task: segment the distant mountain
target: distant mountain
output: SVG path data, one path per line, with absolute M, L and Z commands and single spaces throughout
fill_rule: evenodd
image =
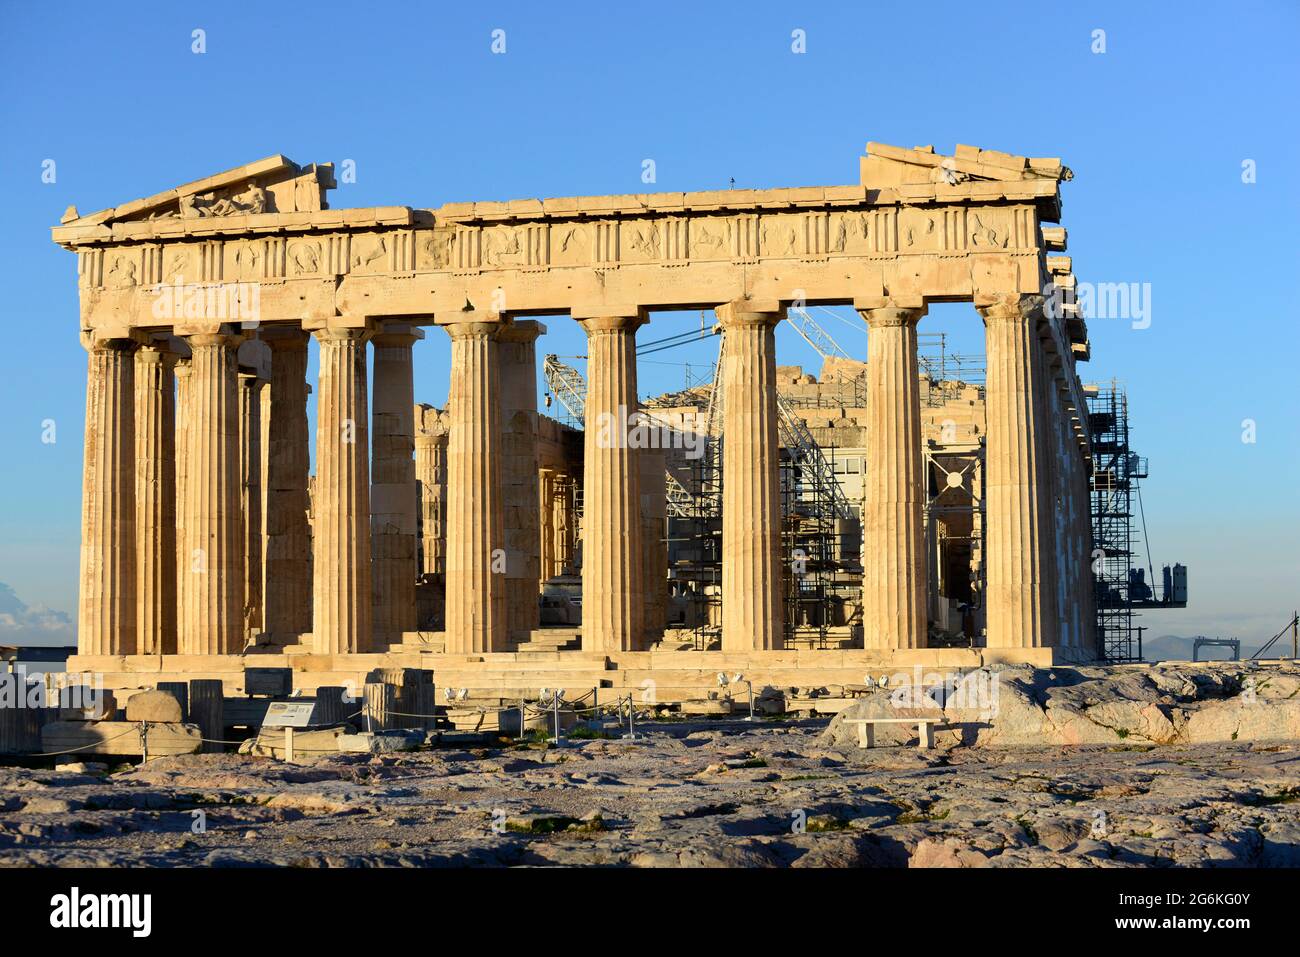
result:
M 1192 661 L 1194 649 L 1194 638 L 1171 635 L 1165 635 L 1155 638 L 1144 639 L 1142 645 L 1143 659 L 1148 662 L 1165 661 Z M 1231 649 L 1224 647 L 1212 647 L 1202 649 L 1203 660 L 1217 659 L 1221 660 L 1229 658 Z M 1241 646 L 1241 658 L 1247 658 L 1261 647 L 1262 642 L 1243 640 Z M 1278 644 L 1268 653 L 1272 656 L 1280 653 Z M 1288 641 L 1287 648 L 1281 650 L 1289 654 L 1290 646 Z
M 27 606 L 7 583 L 0 582 L 0 645 L 40 645 L 53 646 L 76 645 L 75 624 L 67 613 L 40 606 Z

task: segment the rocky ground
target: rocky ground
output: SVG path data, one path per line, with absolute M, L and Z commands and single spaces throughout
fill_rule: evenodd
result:
M 146 768 L 69 765 L 56 769 L 0 768 L 0 865 L 248 866 L 503 866 L 536 865 L 828 867 L 849 866 L 1300 866 L 1300 743 L 1148 744 L 1017 747 L 942 746 L 928 753 L 901 746 L 859 751 L 822 720 L 745 722 L 730 720 L 648 724 L 643 742 L 602 739 L 575 741 L 558 748 L 535 744 L 469 751 L 439 750 L 380 756 L 338 755 L 296 765 L 237 754 L 155 759 Z

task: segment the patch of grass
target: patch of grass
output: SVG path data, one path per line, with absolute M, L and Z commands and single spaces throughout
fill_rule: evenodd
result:
M 830 779 L 836 776 L 833 775 L 803 774 L 787 777 L 780 779 L 785 782 L 808 781 Z
M 1268 806 L 1293 803 L 1300 801 L 1300 788 L 1285 788 L 1275 795 L 1255 795 L 1254 800 L 1247 802 L 1254 806 Z
M 571 739 L 582 740 L 605 739 L 615 739 L 617 736 L 602 730 L 594 729 L 584 725 L 578 725 L 569 731 L 565 736 Z
M 945 809 L 941 812 L 937 812 L 913 810 L 907 810 L 896 819 L 896 824 L 912 824 L 925 823 L 947 819 L 950 814 L 950 809 Z
M 1039 837 L 1037 831 L 1029 820 L 1025 818 L 1017 818 L 1016 822 L 1023 830 L 1030 845 L 1035 847 L 1039 842 Z
M 844 830 L 849 828 L 849 822 L 832 815 L 817 815 L 806 820 L 806 833 L 814 833 L 831 832 Z
M 735 766 L 740 769 L 753 768 L 763 768 L 768 767 L 768 763 L 765 759 L 759 758 L 753 758 Z
M 1124 739 L 1128 737 L 1130 733 L 1129 729 L 1123 728 L 1117 728 L 1113 731 L 1119 738 Z

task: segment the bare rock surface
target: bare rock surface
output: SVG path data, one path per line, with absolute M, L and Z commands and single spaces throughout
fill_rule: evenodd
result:
M 1170 663 L 1147 667 L 1034 669 L 1028 666 L 990 666 L 948 680 L 922 680 L 919 686 L 877 688 L 832 719 L 823 741 L 832 747 L 850 747 L 857 739 L 857 727 L 846 723 L 858 718 L 937 714 L 948 723 L 935 733 L 938 744 L 983 747 L 1033 747 L 1048 744 L 1070 745 L 1179 744 L 1300 741 L 1300 663 L 1287 661 L 1257 667 L 1244 662 Z M 878 725 L 877 741 L 896 744 L 918 741 L 915 725 Z
M 838 748 L 823 721 L 716 721 L 646 723 L 643 742 L 602 739 L 574 741 L 558 749 L 524 746 L 379 755 L 343 754 L 290 765 L 271 758 L 229 753 L 158 758 L 145 768 L 80 765 L 57 770 L 0 767 L 0 864 L 10 866 L 287 866 L 332 867 L 596 866 L 673 867 L 1298 866 L 1300 860 L 1300 743 L 1120 744 L 1034 747 Z M 1098 706 L 1076 696 L 1070 705 L 1086 714 Z

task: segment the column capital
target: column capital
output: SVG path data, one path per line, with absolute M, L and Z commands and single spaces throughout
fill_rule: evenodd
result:
M 181 357 L 170 348 L 169 342 L 165 339 L 152 339 L 141 344 L 136 355 L 137 362 L 148 364 L 161 364 L 174 368 Z
M 378 330 L 378 325 L 371 319 L 344 319 L 340 317 L 336 320 L 330 320 L 320 324 L 304 325 L 318 342 L 333 341 L 341 341 L 364 342 L 370 340 Z
M 439 327 L 444 329 L 453 341 L 481 338 L 482 339 L 497 340 L 506 323 L 499 321 L 484 321 L 480 319 L 465 319 L 463 320 L 441 323 Z
M 976 308 L 983 318 L 986 324 L 992 321 L 1007 321 L 1020 322 L 1040 318 L 1044 308 L 1044 297 L 1037 294 L 1017 294 L 992 296 L 985 302 L 976 301 Z
M 547 326 L 535 320 L 516 320 L 508 323 L 501 330 L 498 336 L 498 341 L 503 342 L 525 343 L 532 342 L 547 332 Z
M 584 330 L 588 337 L 599 334 L 616 333 L 635 333 L 635 330 L 648 321 L 644 311 L 633 314 L 594 314 L 581 317 L 575 314 L 574 318 Z
M 594 316 L 576 320 L 589 337 L 600 334 L 615 333 L 632 333 L 647 321 L 643 316 Z
M 192 345 L 196 340 L 200 340 L 200 344 L 213 344 L 209 340 L 218 338 L 225 339 L 236 345 L 251 337 L 249 332 L 234 324 L 213 322 L 192 322 L 190 323 L 178 323 L 173 328 L 174 335 Z
M 785 310 L 777 299 L 768 299 L 739 298 L 715 307 L 715 314 L 724 329 L 755 326 L 774 327 L 785 317 Z
M 408 347 L 425 338 L 424 331 L 420 328 L 405 322 L 390 322 L 382 324 L 375 334 L 372 341 L 376 347 Z
M 298 326 L 284 325 L 270 325 L 259 328 L 259 339 L 275 352 L 292 352 L 306 350 L 310 336 L 310 332 Z
M 877 297 L 855 297 L 853 304 L 855 309 L 869 325 L 890 326 L 908 324 L 914 324 L 928 312 L 928 305 L 922 300 L 914 300 L 885 296 Z
M 570 307 L 570 314 L 573 319 L 580 322 L 588 319 L 640 318 L 643 322 L 649 320 L 644 307 L 638 305 L 625 303 L 612 303 L 614 304 L 574 305 Z
M 111 350 L 132 351 L 151 342 L 151 337 L 141 330 L 116 327 L 104 329 L 83 329 L 81 335 L 82 346 L 89 352 L 101 352 Z

